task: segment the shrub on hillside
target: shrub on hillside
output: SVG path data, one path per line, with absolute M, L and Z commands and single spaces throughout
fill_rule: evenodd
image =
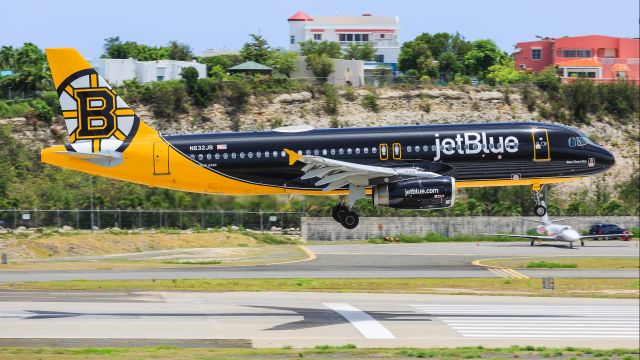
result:
M 188 95 L 183 81 L 173 80 L 163 81 L 153 82 L 145 85 L 143 100 L 151 104 L 154 115 L 159 118 L 170 119 L 181 113 L 188 112 Z
M 380 110 L 378 102 L 378 98 L 376 94 L 372 93 L 369 93 L 363 96 L 361 104 L 364 108 L 376 113 Z

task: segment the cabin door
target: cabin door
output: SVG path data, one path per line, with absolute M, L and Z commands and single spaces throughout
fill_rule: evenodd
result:
M 547 129 L 542 129 L 534 128 L 532 129 L 533 151 L 533 161 L 550 161 L 550 146 L 548 133 Z
M 155 142 L 153 146 L 153 157 L 154 171 L 154 175 L 167 175 L 170 173 L 169 168 L 169 147 L 167 143 L 163 142 Z

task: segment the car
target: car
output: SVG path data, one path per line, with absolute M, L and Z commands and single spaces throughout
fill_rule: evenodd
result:
M 605 223 L 599 223 L 595 224 L 592 224 L 589 231 L 589 235 L 600 235 L 621 234 L 626 234 L 630 232 L 626 229 L 620 228 L 618 225 Z M 623 236 L 620 237 L 624 240 L 628 240 Z M 617 239 L 617 237 L 614 238 Z M 598 238 L 593 238 L 596 239 Z

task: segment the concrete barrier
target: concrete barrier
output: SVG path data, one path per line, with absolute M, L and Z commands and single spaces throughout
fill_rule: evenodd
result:
M 329 217 L 301 217 L 301 236 L 303 241 L 367 240 L 402 234 L 419 235 L 434 232 L 449 236 L 460 234 L 504 233 L 526 234 L 527 230 L 538 226 L 535 222 L 528 221 L 524 219 L 541 220 L 537 217 L 513 217 L 509 216 L 501 217 L 472 216 L 468 217 L 361 217 L 359 225 L 356 229 L 350 230 L 346 229 Z M 580 231 L 588 230 L 592 223 L 613 223 L 625 228 L 640 227 L 640 218 L 633 216 L 581 216 L 562 221 L 561 224 L 569 225 Z

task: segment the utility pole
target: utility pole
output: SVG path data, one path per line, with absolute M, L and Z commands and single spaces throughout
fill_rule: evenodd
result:
M 94 207 L 93 196 L 93 177 L 94 176 L 90 175 L 90 223 L 91 231 L 93 234 L 94 226 L 94 215 L 93 211 Z

